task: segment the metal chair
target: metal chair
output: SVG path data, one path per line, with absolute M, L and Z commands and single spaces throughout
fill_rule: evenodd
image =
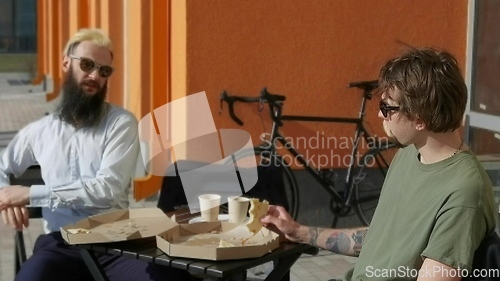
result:
M 461 280 L 466 281 L 490 281 L 499 280 L 497 275 L 500 270 L 500 238 L 496 232 L 494 232 L 483 240 L 474 254 L 473 263 L 473 270 L 476 270 L 477 272 L 490 273 L 490 276 L 473 276 L 472 272 L 468 272 L 470 275 L 465 277 Z M 327 281 L 341 281 L 341 279 L 330 279 Z
M 29 186 L 39 184 L 44 184 L 41 174 L 40 166 L 36 165 L 30 167 L 20 176 L 16 178 L 12 175 L 10 175 L 10 179 L 11 185 L 18 185 Z M 27 260 L 24 238 L 22 231 L 16 231 L 14 238 L 15 252 L 15 275 L 19 272 L 21 265 Z M 42 218 L 42 209 L 39 207 L 28 207 L 29 218 Z
M 473 270 L 476 270 L 478 272 L 483 272 L 489 273 L 489 276 L 473 276 L 472 272 L 468 272 L 471 274 L 461 280 L 466 281 L 489 281 L 498 280 L 498 275 L 497 275 L 500 271 L 500 238 L 496 232 L 494 232 L 484 239 L 476 250 L 474 254 L 473 265 Z

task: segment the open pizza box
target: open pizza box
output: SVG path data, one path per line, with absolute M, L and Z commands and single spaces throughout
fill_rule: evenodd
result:
M 61 233 L 64 240 L 70 244 L 81 244 L 98 243 L 115 242 L 131 240 L 156 236 L 161 233 L 178 225 L 171 220 L 158 208 L 138 208 L 136 209 L 125 209 L 92 216 L 81 220 L 74 224 L 61 227 Z
M 279 247 L 279 235 L 265 228 L 253 234 L 248 229 L 245 225 L 219 221 L 213 222 L 202 222 L 190 224 L 179 224 L 165 215 L 159 208 L 142 208 L 135 209 L 121 210 L 89 217 L 74 224 L 61 227 L 61 233 L 64 240 L 70 244 L 106 243 L 131 240 L 156 236 L 157 247 L 170 256 L 214 260 L 224 260 L 260 257 Z
M 245 225 L 226 222 L 217 221 L 215 222 L 204 222 L 192 224 L 181 224 L 156 236 L 157 247 L 170 256 L 180 257 L 195 258 L 209 260 L 224 260 L 250 258 L 260 257 L 270 252 L 279 246 L 279 235 L 265 228 L 254 234 L 249 231 Z

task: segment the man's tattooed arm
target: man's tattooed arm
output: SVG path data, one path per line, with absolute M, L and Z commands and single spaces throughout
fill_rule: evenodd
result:
M 301 242 L 308 243 L 315 246 L 320 247 L 333 252 L 345 255 L 355 256 L 359 256 L 368 228 L 342 229 L 329 229 L 314 227 L 307 227 L 308 231 L 308 239 L 304 241 L 298 241 Z

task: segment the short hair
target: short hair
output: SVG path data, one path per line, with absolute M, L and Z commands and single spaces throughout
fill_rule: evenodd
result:
M 69 39 L 64 49 L 64 55 L 70 55 L 75 48 L 83 41 L 91 41 L 98 46 L 103 47 L 107 47 L 110 51 L 112 57 L 113 57 L 112 48 L 112 43 L 108 36 L 104 34 L 104 32 L 100 29 L 81 29 Z
M 467 87 L 464 80 L 457 62 L 454 56 L 447 52 L 429 48 L 413 48 L 398 57 L 390 60 L 381 68 L 379 79 L 379 89 L 382 93 L 392 89 L 399 93 L 399 100 L 400 112 L 412 120 L 419 118 L 424 122 L 428 131 L 439 133 L 453 131 L 461 126 L 467 103 Z

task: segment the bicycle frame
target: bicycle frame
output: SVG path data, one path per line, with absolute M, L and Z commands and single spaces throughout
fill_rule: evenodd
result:
M 353 179 L 352 173 L 355 166 L 355 158 L 357 154 L 360 141 L 363 137 L 370 147 L 376 142 L 364 127 L 364 122 L 366 103 L 366 98 L 363 97 L 361 107 L 357 118 L 329 117 L 318 117 L 294 115 L 281 115 L 281 108 L 276 108 L 274 114 L 277 119 L 283 121 L 325 122 L 332 123 L 343 123 L 356 124 L 356 129 L 354 137 L 355 141 L 350 155 L 351 157 L 351 162 L 348 167 L 345 180 L 343 196 L 336 191 L 333 186 L 326 181 L 319 170 L 316 170 L 308 164 L 306 160 L 293 146 L 293 144 L 286 140 L 285 136 L 279 132 L 279 125 L 274 121 L 272 126 L 270 138 L 271 146 L 263 148 L 271 152 L 271 155 L 277 154 L 275 145 L 275 141 L 278 140 L 285 149 L 294 156 L 301 165 L 326 189 L 335 201 L 341 203 L 343 207 L 349 206 L 353 189 L 351 188 Z
M 244 125 L 243 121 L 236 116 L 233 106 L 235 102 L 254 103 L 259 103 L 259 112 L 263 110 L 263 104 L 267 103 L 269 107 L 269 112 L 272 119 L 272 128 L 268 139 L 263 139 L 264 143 L 257 149 L 261 154 L 261 164 L 266 164 L 267 161 L 278 161 L 274 163 L 286 163 L 284 157 L 277 151 L 279 143 L 289 152 L 300 165 L 304 166 L 305 170 L 330 194 L 332 211 L 336 214 L 346 214 L 354 206 L 358 208 L 361 201 L 359 200 L 356 186 L 363 181 L 366 174 L 362 174 L 365 168 L 372 166 L 366 162 L 368 157 L 372 156 L 384 177 L 389 163 L 380 152 L 398 146 L 389 140 L 386 144 L 382 144 L 382 139 L 376 136 L 372 137 L 365 127 L 364 120 L 367 100 L 372 99 L 372 93 L 378 86 L 378 81 L 361 81 L 349 83 L 348 88 L 356 87 L 363 90 L 361 105 L 357 117 L 353 118 L 341 117 L 329 117 L 294 115 L 282 115 L 284 101 L 286 100 L 286 96 L 269 93 L 265 87 L 259 97 L 231 96 L 224 90 L 221 94 L 220 113 L 224 101 L 228 103 L 230 117 L 239 125 Z M 287 139 L 278 129 L 284 125 L 284 121 L 322 122 L 352 124 L 356 125 L 352 150 L 350 154 L 351 159 L 348 165 L 343 190 L 335 189 L 335 183 L 325 171 L 331 172 L 333 169 L 321 169 L 320 165 L 316 167 L 311 166 L 305 156 L 300 153 L 293 145 L 292 141 Z M 370 148 L 363 156 L 363 163 L 355 163 L 360 149 L 362 138 Z M 285 172 L 292 178 L 292 189 L 297 189 L 295 181 L 288 167 Z M 367 224 L 364 214 L 357 216 Z M 352 197 L 356 197 L 356 202 L 352 202 Z M 357 213 L 362 211 L 356 210 Z

